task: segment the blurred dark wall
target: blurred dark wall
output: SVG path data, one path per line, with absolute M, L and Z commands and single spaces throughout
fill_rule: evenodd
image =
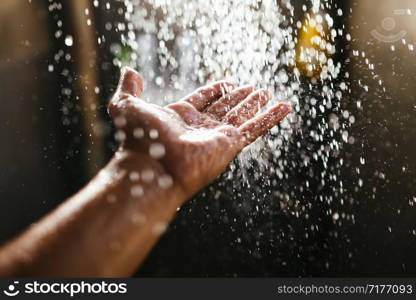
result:
M 1 213 L 0 222 L 0 240 L 4 241 L 21 230 L 58 203 L 60 198 L 65 194 L 65 185 L 63 181 L 63 172 L 59 157 L 62 150 L 60 146 L 60 111 L 58 77 L 47 70 L 54 47 L 51 36 L 48 12 L 44 2 L 39 1 L 30 5 L 25 1 L 2 0 L 0 4 L 0 35 L 1 39 L 0 50 L 0 97 L 1 101 L 0 118 L 0 135 L 1 139 L 0 158 L 0 209 Z
M 123 17 L 116 13 L 121 4 L 114 4 L 111 11 L 105 8 L 105 2 L 90 10 L 92 25 L 88 27 L 92 33 L 91 44 L 95 46 L 96 60 L 91 62 L 93 75 L 97 77 L 96 86 L 80 86 L 82 75 L 79 65 L 82 59 L 79 55 L 85 42 L 85 34 L 81 35 L 75 23 L 78 19 L 73 15 L 79 13 L 85 18 L 84 8 L 74 10 L 69 1 L 25 1 L 3 0 L 0 4 L 0 83 L 0 136 L 2 141 L 0 151 L 0 241 L 6 241 L 37 220 L 79 189 L 94 175 L 90 170 L 101 168 L 110 157 L 115 147 L 112 137 L 112 128 L 106 112 L 106 103 L 115 89 L 119 73 L 118 68 L 113 65 L 114 56 L 110 50 L 110 44 L 120 42 L 120 32 L 104 29 L 107 23 L 117 22 Z M 99 149 L 94 149 L 104 158 L 97 163 L 90 149 L 91 141 L 89 129 L 86 125 L 87 116 L 92 109 L 85 106 L 81 100 L 84 96 L 82 90 L 86 88 L 97 92 L 97 96 L 92 99 L 97 123 L 102 124 L 103 129 L 99 134 L 105 144 Z M 67 36 L 73 37 L 73 46 L 66 45 L 65 40 Z M 102 39 L 103 43 L 97 44 L 98 37 Z
M 349 130 L 356 143 L 345 147 L 346 165 L 341 177 L 350 193 L 350 206 L 348 210 L 354 213 L 356 222 L 339 228 L 339 240 L 337 250 L 340 263 L 336 268 L 336 273 L 369 276 L 416 276 L 416 268 L 416 169 L 416 87 L 415 83 L 416 59 L 416 52 L 412 50 L 416 43 L 416 2 L 411 0 L 396 1 L 392 0 L 380 1 L 351 1 L 352 12 L 349 23 L 351 30 L 352 40 L 349 44 L 350 58 L 349 68 L 352 94 L 345 99 L 346 108 L 353 112 L 356 121 Z M 399 37 L 399 32 L 405 32 L 405 37 L 390 40 L 384 37 Z M 359 179 L 363 181 L 359 188 Z

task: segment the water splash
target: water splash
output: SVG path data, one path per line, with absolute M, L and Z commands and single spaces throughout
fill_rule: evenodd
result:
M 335 27 L 333 18 L 327 13 L 326 4 L 313 0 L 310 10 L 303 6 L 304 17 L 296 21 L 294 7 L 290 1 L 216 1 L 171 1 L 149 0 L 145 1 L 125 1 L 127 26 L 128 30 L 123 42 L 132 49 L 131 64 L 143 74 L 148 94 L 160 104 L 166 104 L 207 81 L 212 81 L 226 78 L 238 84 L 251 84 L 269 89 L 275 95 L 269 106 L 281 101 L 292 103 L 296 113 L 272 130 L 270 135 L 258 141 L 242 154 L 237 162 L 242 168 L 231 167 L 228 177 L 236 186 L 242 177 L 247 182 L 247 171 L 255 162 L 259 169 L 254 176 L 266 178 L 271 176 L 286 180 L 294 176 L 293 170 L 297 168 L 309 168 L 312 161 L 318 161 L 323 166 L 319 185 L 323 186 L 339 177 L 337 169 L 332 164 L 343 164 L 339 153 L 343 143 L 353 142 L 353 137 L 348 136 L 348 119 L 342 116 L 349 113 L 341 110 L 342 94 L 348 92 L 348 84 L 341 80 L 335 81 L 340 75 L 340 63 L 335 63 L 331 56 L 336 52 L 335 40 L 345 32 Z M 310 188 L 310 178 L 300 183 L 289 192 L 280 191 L 274 195 L 285 203 L 297 203 L 299 199 L 292 199 L 297 189 Z M 293 161 L 293 150 L 300 152 L 300 157 Z M 331 185 L 342 195 L 342 181 L 339 186 Z M 307 212 L 294 208 L 297 216 Z M 332 198 L 321 201 L 333 202 Z M 272 187 L 273 182 L 267 184 Z

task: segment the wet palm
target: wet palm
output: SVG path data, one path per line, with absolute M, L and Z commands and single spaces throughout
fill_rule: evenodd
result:
M 140 76 L 133 70 L 127 68 L 123 70 L 118 90 L 110 103 L 109 112 L 119 130 L 122 141 L 121 148 L 137 152 L 145 159 L 158 161 L 173 180 L 177 184 L 189 195 L 194 193 L 217 177 L 240 151 L 284 118 L 292 110 L 288 104 L 278 104 L 267 111 L 256 116 L 257 112 L 267 103 L 270 97 L 269 93 L 264 90 L 257 90 L 248 86 L 237 88 L 229 82 L 218 82 L 199 89 L 192 94 L 177 102 L 163 107 L 147 103 L 139 99 L 142 91 L 142 82 Z

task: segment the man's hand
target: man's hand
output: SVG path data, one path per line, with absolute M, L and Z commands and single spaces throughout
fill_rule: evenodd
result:
M 237 88 L 230 82 L 219 82 L 200 88 L 190 95 L 175 103 L 163 107 L 147 103 L 139 98 L 142 92 L 142 81 L 139 75 L 132 69 L 124 67 L 118 89 L 109 105 L 109 112 L 118 130 L 118 136 L 122 141 L 120 151 L 126 150 L 135 152 L 144 159 L 157 161 L 162 166 L 166 173 L 161 183 L 162 185 L 177 184 L 182 190 L 187 198 L 215 179 L 241 150 L 283 119 L 287 115 L 291 112 L 291 107 L 285 103 L 278 104 L 265 112 L 257 115 L 258 111 L 265 106 L 270 98 L 269 91 L 248 86 Z
M 257 112 L 266 104 L 270 97 L 267 91 L 246 87 L 236 88 L 229 82 L 220 82 L 200 89 L 176 103 L 163 107 L 150 104 L 139 99 L 142 89 L 141 77 L 131 69 L 124 69 L 119 87 L 109 106 L 109 111 L 118 129 L 118 136 L 122 141 L 120 148 L 112 160 L 84 188 L 26 231 L 0 249 L 0 276 L 13 277 L 20 276 L 31 277 L 44 276 L 67 277 L 126 276 L 132 274 L 144 259 L 173 217 L 180 205 L 202 187 L 206 185 L 222 172 L 230 161 L 245 147 L 285 117 L 291 110 L 290 105 L 280 104 L 257 116 Z

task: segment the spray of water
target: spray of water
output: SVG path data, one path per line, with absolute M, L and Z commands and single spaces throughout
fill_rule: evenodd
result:
M 343 161 L 340 151 L 344 143 L 354 143 L 353 137 L 348 136 L 348 123 L 355 118 L 341 108 L 343 93 L 348 93 L 349 86 L 340 77 L 340 63 L 335 63 L 331 57 L 337 50 L 335 44 L 337 38 L 346 34 L 342 28 L 336 28 L 333 19 L 328 13 L 328 3 L 312 0 L 310 7 L 303 6 L 303 18 L 296 20 L 293 6 L 290 1 L 263 0 L 236 1 L 222 0 L 175 1 L 147 0 L 149 1 L 126 1 L 126 19 L 128 31 L 123 42 L 132 49 L 131 64 L 143 74 L 147 91 L 153 101 L 160 99 L 159 104 L 164 104 L 177 99 L 178 94 L 183 94 L 205 82 L 227 78 L 239 84 L 251 84 L 269 89 L 275 95 L 270 105 L 280 101 L 291 102 L 296 112 L 292 117 L 273 129 L 270 135 L 254 144 L 241 155 L 236 163 L 240 168 L 232 166 L 227 177 L 238 191 L 240 185 L 251 184 L 247 176 L 255 163 L 254 177 L 263 181 L 262 185 L 272 188 L 274 197 L 281 203 L 281 208 L 296 216 L 306 216 L 315 199 L 322 202 L 330 203 L 344 192 L 342 182 L 337 180 Z M 328 185 L 335 193 L 330 196 L 316 195 L 303 202 L 301 198 L 311 187 L 313 180 L 317 191 Z M 341 218 L 353 219 L 354 217 L 329 209 L 327 214 L 332 214 L 334 222 L 340 222 Z M 303 172 L 301 182 L 285 185 L 276 181 L 288 181 Z M 321 165 L 320 174 L 316 174 L 316 169 L 309 168 L 313 160 Z M 342 15 L 342 11 L 338 9 L 338 15 Z M 337 201 L 344 201 L 339 196 Z

